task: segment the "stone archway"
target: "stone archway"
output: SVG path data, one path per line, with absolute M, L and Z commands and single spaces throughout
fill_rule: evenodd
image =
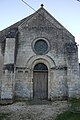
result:
M 30 90 L 30 97 L 32 100 L 34 96 L 33 87 L 34 82 L 33 84 L 34 74 L 34 68 L 37 64 L 41 63 L 45 65 L 46 67 L 47 65 L 48 72 L 47 76 L 48 74 L 48 99 L 52 98 L 51 97 L 51 82 L 53 78 L 54 77 L 50 77 L 53 76 L 53 70 L 50 68 L 54 68 L 56 66 L 54 60 L 53 60 L 49 57 L 44 55 L 44 56 L 39 55 L 41 56 L 39 56 L 33 56 L 27 61 L 26 66 L 26 70 L 28 71 L 27 76 L 27 77 L 29 84 L 30 88 L 29 86 Z
M 34 66 L 33 75 L 33 98 L 36 99 L 48 99 L 48 69 L 46 65 L 42 63 L 39 63 Z

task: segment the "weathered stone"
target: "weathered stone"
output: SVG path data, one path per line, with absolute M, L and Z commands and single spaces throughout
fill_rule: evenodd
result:
M 74 36 L 67 30 L 54 18 L 42 7 L 39 10 L 32 15 L 17 23 L 11 26 L 11 28 L 8 28 L 2 32 L 2 37 L 0 34 L 0 37 L 1 41 L 4 41 L 4 48 L 3 53 L 4 51 L 4 57 L 0 50 L 0 62 L 1 60 L 0 67 L 0 96 L 1 100 L 4 100 L 9 99 L 13 100 L 13 97 L 17 98 L 28 99 L 33 99 L 35 92 L 34 94 L 35 88 L 37 93 L 41 94 L 40 90 L 43 89 L 42 94 L 45 90 L 45 86 L 47 87 L 46 94 L 46 98 L 53 100 L 62 99 L 67 99 L 68 97 L 73 98 L 79 98 L 80 96 L 80 82 L 79 73 L 78 52 L 78 48 L 75 42 Z M 43 75 L 43 73 L 47 74 L 47 82 L 42 84 L 40 80 L 40 78 L 44 80 L 46 77 L 42 78 L 40 77 L 45 75 Z M 45 65 L 47 69 L 40 69 L 41 65 L 37 70 L 37 71 L 34 69 L 37 64 L 39 65 L 43 64 Z M 34 79 L 35 71 L 37 75 L 38 73 L 43 72 L 40 76 L 38 75 L 36 77 L 35 79 L 39 79 L 35 84 Z M 5 37 L 5 33 L 7 34 L 6 39 L 6 43 L 3 37 L 4 35 Z M 41 42 L 39 44 L 35 44 L 39 42 L 37 41 Z M 1 42 L 1 47 L 3 43 Z M 1 61 L 4 59 L 4 62 Z M 36 45 L 36 50 L 35 48 Z M 3 70 L 3 75 L 2 73 Z M 36 86 L 38 85 L 39 87 Z

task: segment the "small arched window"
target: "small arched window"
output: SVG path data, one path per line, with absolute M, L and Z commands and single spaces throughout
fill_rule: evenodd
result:
M 39 63 L 35 65 L 34 70 L 35 71 L 47 71 L 48 69 L 46 65 L 42 63 Z

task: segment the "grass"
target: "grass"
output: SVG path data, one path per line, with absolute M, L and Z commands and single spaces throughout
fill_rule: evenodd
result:
M 80 99 L 71 99 L 67 101 L 70 102 L 72 104 L 80 105 Z
M 55 120 L 80 120 L 80 113 L 74 113 L 70 111 L 65 111 L 65 112 L 57 116 Z
M 80 99 L 71 99 L 73 100 L 69 100 L 69 103 L 72 105 L 69 107 L 70 111 L 73 111 L 75 113 L 80 113 Z
M 70 105 L 68 109 L 68 111 L 66 111 L 61 114 L 57 116 L 55 120 L 80 120 L 80 99 L 72 99 L 68 101 Z
M 10 113 L 0 113 L 0 120 L 9 120 L 9 117 Z

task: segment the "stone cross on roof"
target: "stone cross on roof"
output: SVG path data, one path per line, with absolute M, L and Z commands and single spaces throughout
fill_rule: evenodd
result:
M 42 9 L 44 5 L 42 3 L 41 5 Z

